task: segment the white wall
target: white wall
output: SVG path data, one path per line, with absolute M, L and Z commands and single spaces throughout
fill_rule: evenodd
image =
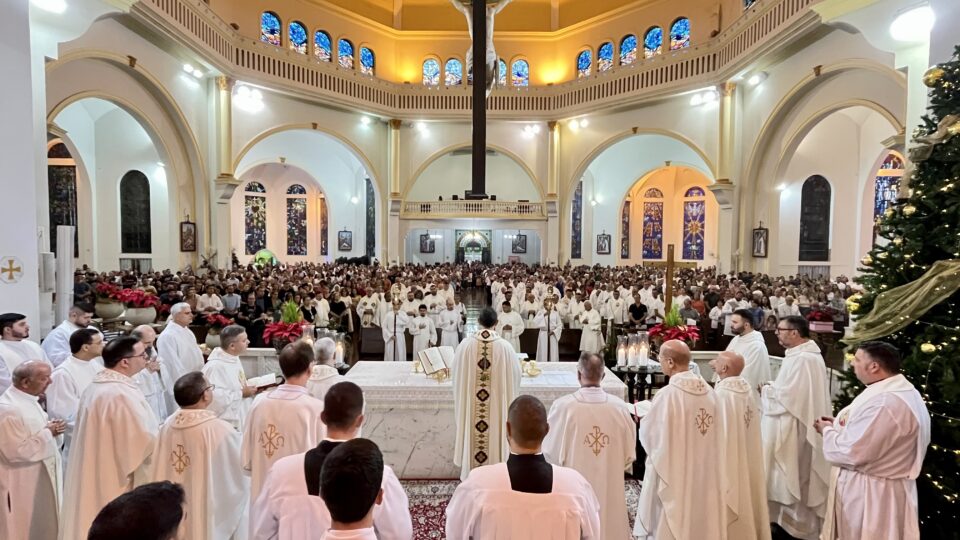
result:
M 460 198 L 464 198 L 464 191 L 471 189 L 472 175 L 472 154 L 455 155 L 451 153 L 437 159 L 428 165 L 416 180 L 405 200 L 420 201 L 436 200 L 438 196 L 443 196 L 445 200 L 450 200 L 453 194 L 457 194 Z M 496 195 L 498 200 L 511 201 L 525 200 L 532 201 L 540 201 L 541 197 L 533 179 L 516 161 L 501 153 L 486 156 L 486 193 Z
M 417 228 L 409 230 L 404 241 L 406 261 L 417 264 L 437 264 L 454 261 L 456 256 L 455 234 L 457 229 L 464 230 L 463 226 L 455 228 L 433 228 L 427 229 Z M 500 263 L 507 263 L 511 257 L 518 257 L 520 262 L 532 265 L 541 263 L 541 249 L 542 245 L 539 231 L 531 229 L 489 229 L 491 233 L 491 262 L 495 264 Z M 523 234 L 527 236 L 527 250 L 525 254 L 512 254 L 512 240 L 505 236 Z M 420 238 L 421 234 L 429 234 L 441 237 L 435 239 L 435 253 L 420 253 Z M 468 229 L 487 230 L 484 226 L 468 227 Z

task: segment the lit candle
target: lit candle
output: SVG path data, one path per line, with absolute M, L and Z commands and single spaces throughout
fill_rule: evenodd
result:
M 634 367 L 638 365 L 637 352 L 637 348 L 631 345 L 628 349 L 628 362 L 629 366 Z
M 617 366 L 625 366 L 627 362 L 626 351 L 626 347 L 619 347 L 617 350 Z
M 344 352 L 343 348 L 343 344 L 338 342 L 336 345 L 335 362 L 337 364 L 343 363 Z
M 641 343 L 639 348 L 638 359 L 638 364 L 640 367 L 644 367 L 648 366 L 649 362 L 649 348 L 647 343 Z

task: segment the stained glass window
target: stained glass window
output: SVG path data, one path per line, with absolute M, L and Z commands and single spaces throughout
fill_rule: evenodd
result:
M 457 58 L 449 58 L 445 64 L 445 84 L 448 86 L 454 86 L 461 85 L 463 81 L 463 70 L 462 63 Z
M 700 200 L 688 200 L 684 201 L 683 233 L 683 251 L 682 258 L 688 260 L 704 260 L 705 214 L 705 200 Z
M 690 45 L 690 20 L 684 17 L 676 20 L 671 26 L 670 37 L 671 41 L 670 46 L 670 50 L 675 50 L 687 47 Z
M 655 202 L 645 201 L 643 208 L 643 259 L 661 259 L 663 255 L 662 250 L 663 203 L 664 202 Z
M 578 183 L 574 193 L 572 202 L 571 231 L 571 259 L 582 259 L 582 242 L 583 194 L 583 184 L 582 180 Z
M 649 29 L 645 35 L 644 40 L 644 58 L 647 59 L 661 53 L 663 41 L 663 32 L 661 28 L 657 26 Z
M 598 72 L 605 72 L 613 67 L 614 49 L 612 42 L 605 42 L 598 48 Z
M 287 255 L 300 256 L 307 256 L 307 199 L 304 197 L 292 197 L 287 199 Z
M 257 182 L 251 182 L 246 185 L 245 192 L 256 193 L 260 193 L 265 194 L 266 192 L 265 187 L 261 183 Z
M 281 46 L 281 25 L 279 17 L 274 13 L 268 11 L 261 14 L 261 41 L 277 46 Z
M 620 65 L 628 65 L 633 63 L 637 57 L 637 40 L 636 36 L 631 34 L 626 36 L 621 40 L 620 47 Z
M 289 44 L 291 49 L 301 54 L 307 54 L 308 40 L 306 28 L 303 24 L 297 21 L 289 23 Z
M 329 251 L 328 237 L 329 221 L 329 211 L 326 198 L 322 196 L 319 201 L 320 203 L 320 233 L 321 253 L 322 257 L 328 255 Z
M 756 1 L 757 0 L 744 0 L 744 8 L 746 9 L 751 7 Z
M 150 253 L 152 249 L 151 240 L 150 191 L 149 180 L 142 172 L 134 170 L 127 173 L 120 179 L 120 206 L 121 253 Z
M 816 175 L 809 178 L 804 182 L 801 192 L 799 253 L 798 260 L 803 261 L 829 261 L 829 236 L 830 230 L 832 189 L 828 181 L 822 176 Z
M 245 195 L 245 253 L 248 255 L 254 255 L 260 250 L 266 248 L 266 198 L 262 196 Z
M 663 198 L 664 196 L 661 190 L 657 188 L 650 188 L 644 193 L 644 197 L 649 198 Z
M 306 195 L 306 190 L 303 185 L 297 184 L 292 184 L 287 190 L 287 195 Z
M 505 87 L 507 84 L 507 65 L 505 61 L 501 58 L 498 62 L 498 86 Z
M 588 48 L 588 50 L 581 51 L 577 57 L 577 79 L 590 76 L 592 65 L 592 53 Z
M 525 87 L 529 85 L 529 63 L 525 60 L 520 59 L 513 62 L 512 67 L 512 82 L 513 86 L 521 87 Z
M 630 212 L 631 202 L 630 200 L 626 200 L 623 205 L 621 217 L 621 250 L 620 259 L 630 259 Z
M 321 61 L 329 62 L 332 58 L 332 45 L 330 36 L 325 31 L 319 30 L 314 33 L 314 53 L 316 58 Z
M 376 239 L 376 196 L 372 181 L 367 177 L 366 182 L 366 255 L 371 258 L 375 257 Z
M 77 202 L 76 169 L 75 164 L 66 164 L 64 165 L 48 165 L 49 220 L 50 226 L 50 250 L 55 254 L 57 247 L 57 226 L 62 225 L 74 226 L 74 257 L 79 257 L 79 240 L 77 224 Z M 48 159 L 60 159 L 73 160 L 64 143 L 57 143 L 48 150 Z
M 875 180 L 874 219 L 874 231 L 873 236 L 875 240 L 879 230 L 879 225 L 887 209 L 892 207 L 896 203 L 897 195 L 904 170 L 904 164 L 902 159 L 898 154 L 890 153 L 881 165 Z
M 346 69 L 354 69 L 354 50 L 353 45 L 349 40 L 343 39 L 338 40 L 338 60 L 340 66 Z
M 438 61 L 432 58 L 424 61 L 422 68 L 423 85 L 428 86 L 438 86 L 440 79 L 440 66 Z
M 693 197 L 705 197 L 705 191 L 700 187 L 695 186 L 688 189 L 685 193 L 684 197 L 688 198 Z
M 375 55 L 372 50 L 366 47 L 360 47 L 360 72 L 365 75 L 373 76 L 375 71 Z

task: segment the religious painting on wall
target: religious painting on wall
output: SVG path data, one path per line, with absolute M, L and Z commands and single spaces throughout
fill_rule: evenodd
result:
M 630 216 L 631 202 L 630 200 L 626 200 L 623 205 L 621 217 L 621 248 L 620 259 L 630 259 Z
M 611 243 L 612 237 L 608 234 L 598 234 L 597 237 L 597 255 L 609 255 L 611 252 Z
M 517 234 L 512 240 L 512 253 L 517 254 L 527 254 L 527 236 L 522 234 Z
M 756 258 L 766 258 L 768 253 L 769 229 L 762 227 L 762 221 L 760 227 L 753 229 L 752 256 Z
M 338 251 L 345 251 L 347 252 L 352 251 L 353 244 L 352 231 L 343 230 L 338 232 Z
M 643 244 L 642 255 L 643 259 L 663 259 L 662 243 L 663 211 L 663 202 L 644 202 L 643 215 Z
M 195 252 L 197 248 L 196 237 L 196 224 L 189 221 L 180 222 L 180 252 Z
M 420 234 L 420 253 L 425 253 L 430 254 L 435 253 L 435 242 L 430 234 Z
M 582 223 L 583 201 L 583 182 L 580 180 L 574 193 L 572 204 L 572 217 L 571 221 L 572 225 L 571 244 L 571 259 L 582 259 Z

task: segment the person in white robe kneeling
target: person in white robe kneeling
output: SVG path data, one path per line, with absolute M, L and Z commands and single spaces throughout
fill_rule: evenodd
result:
M 624 485 L 624 472 L 636 459 L 636 426 L 624 401 L 605 392 L 600 386 L 605 373 L 604 359 L 595 353 L 583 353 L 579 359 L 577 375 L 581 387 L 577 392 L 557 399 L 551 407 L 547 421 L 552 428 L 544 441 L 543 452 L 548 462 L 577 470 L 590 482 L 599 500 L 601 524 L 601 538 L 612 540 L 632 538 L 629 530 Z
M 68 318 L 50 332 L 43 340 L 41 347 L 54 367 L 58 366 L 70 357 L 71 351 L 69 340 L 72 334 L 78 330 L 90 327 L 93 312 L 89 311 L 85 306 L 77 304 L 72 306 L 68 312 Z
M 406 361 L 406 345 L 404 333 L 410 319 L 407 314 L 400 311 L 400 305 L 399 300 L 395 299 L 392 305 L 391 311 L 387 312 L 381 322 L 381 327 L 384 344 L 384 361 Z
M 763 462 L 759 407 L 755 387 L 740 375 L 744 369 L 745 359 L 735 352 L 725 351 L 709 362 L 719 379 L 715 387 L 718 408 L 717 421 L 720 437 L 720 465 L 722 496 L 727 509 L 724 513 L 727 536 L 730 540 L 769 540 L 771 537 L 767 504 L 766 477 Z
M 62 463 L 59 449 L 66 424 L 63 420 L 50 420 L 37 401 L 50 384 L 51 367 L 37 360 L 20 364 L 13 372 L 12 385 L 0 397 L 0 495 L 4 504 L 0 514 L 0 538 L 15 540 L 56 540 L 58 533 L 59 515 L 62 491 Z
M 603 539 L 600 524 L 600 504 L 589 482 L 575 469 L 548 464 L 541 450 L 542 443 L 549 430 L 546 411 L 542 403 L 534 396 L 522 395 L 510 404 L 506 430 L 510 446 L 510 456 L 506 462 L 477 468 L 456 489 L 446 509 L 446 539 L 451 540 L 488 540 L 504 538 L 538 540 L 554 540 Z
M 581 314 L 580 319 L 583 328 L 580 343 L 580 348 L 581 352 L 587 352 L 596 353 L 600 351 L 603 346 L 603 340 L 601 332 L 602 328 L 602 319 L 600 313 L 592 308 L 592 303 L 588 301 L 584 303 L 584 310 Z
M 682 341 L 670 340 L 660 347 L 659 360 L 664 374 L 670 378 L 667 386 L 657 391 L 640 423 L 639 430 L 640 441 L 647 454 L 634 531 L 635 536 L 660 540 L 723 539 L 722 515 L 724 510 L 721 498 L 719 473 L 716 461 L 719 451 L 716 398 L 714 392 L 702 378 L 690 371 L 691 352 Z
M 920 538 L 916 483 L 930 439 L 930 415 L 919 392 L 900 372 L 901 355 L 893 345 L 880 342 L 865 342 L 858 346 L 852 365 L 855 376 L 867 387 L 835 419 L 827 417 L 817 421 L 815 428 L 823 434 L 823 452 L 832 469 L 827 513 L 821 538 L 825 540 L 867 539 L 874 540 L 911 540 Z
M 316 341 L 314 345 L 316 364 L 312 367 L 311 374 L 306 387 L 311 396 L 323 402 L 325 393 L 334 385 L 347 379 L 339 373 L 335 365 L 336 361 L 336 344 L 333 339 L 325 337 Z
M 512 305 L 508 302 L 504 302 L 500 305 L 502 310 L 498 315 L 498 321 L 496 331 L 501 337 L 509 342 L 513 348 L 515 353 L 521 353 L 520 342 L 520 337 L 523 333 L 525 329 L 525 324 L 520 314 L 512 309 Z
M 325 532 L 321 538 L 325 540 L 378 540 L 378 536 L 374 528 L 376 508 L 383 503 L 384 495 L 381 485 L 385 470 L 382 454 L 376 444 L 366 439 L 356 439 L 346 442 L 333 450 L 327 458 L 329 465 L 323 468 L 320 480 L 320 494 L 329 509 L 332 521 L 330 529 Z
M 105 345 L 102 356 L 105 369 L 99 373 L 81 398 L 70 459 L 67 465 L 64 487 L 61 540 L 86 540 L 89 527 L 100 510 L 106 504 L 145 480 L 159 427 L 159 422 L 136 383 L 131 377 L 146 367 L 147 356 L 143 346 L 136 338 L 127 336 L 116 339 Z
M 246 418 L 253 403 L 253 398 L 257 393 L 257 388 L 248 385 L 245 373 L 239 357 L 246 351 L 250 343 L 244 327 L 237 325 L 229 325 L 221 330 L 220 337 L 221 345 L 212 351 L 202 369 L 203 374 L 213 387 L 213 402 L 208 406 L 209 410 L 241 432 L 243 431 Z
M 185 302 L 172 305 L 167 324 L 157 339 L 157 347 L 159 355 L 165 365 L 164 375 L 170 374 L 166 379 L 169 384 L 166 387 L 168 410 L 175 409 L 175 401 L 173 397 L 173 383 L 185 374 L 194 371 L 201 371 L 204 365 L 204 359 L 194 334 L 188 327 L 193 320 L 194 316 L 189 304 Z
M 536 359 L 539 363 L 546 361 L 555 362 L 559 361 L 559 341 L 563 327 L 562 321 L 551 298 L 544 301 L 544 308 L 536 316 L 534 322 L 534 326 L 539 329 Z
M 440 313 L 439 320 L 439 327 L 441 331 L 441 338 L 440 345 L 456 348 L 459 343 L 459 335 L 461 324 L 461 318 L 460 314 L 455 308 L 455 303 L 452 298 L 448 298 L 446 302 L 446 309 Z
M 214 387 L 201 372 L 191 372 L 180 378 L 174 385 L 174 395 L 180 409 L 160 428 L 150 480 L 155 482 L 166 480 L 180 484 L 186 492 L 187 515 L 182 540 L 193 540 L 245 538 L 247 524 L 243 517 L 247 507 L 249 492 L 249 479 L 240 473 L 240 449 L 242 434 L 208 408 L 214 401 Z
M 754 391 L 758 391 L 760 385 L 769 382 L 771 378 L 770 362 L 768 350 L 762 334 L 755 330 L 753 316 L 749 310 L 743 309 L 737 309 L 730 317 L 731 321 L 730 329 L 734 336 L 725 351 L 731 351 L 743 357 L 745 364 L 743 371 L 740 375 L 750 386 Z
M 329 454 L 339 446 L 358 437 L 363 423 L 364 400 L 362 390 L 354 383 L 346 381 L 332 386 L 325 396 L 322 418 L 327 430 L 327 436 L 313 449 L 279 459 L 269 470 L 262 490 L 253 507 L 251 537 L 255 540 L 297 540 L 308 537 L 316 531 L 326 531 L 331 525 L 330 512 L 320 496 L 321 471 Z M 408 498 L 391 467 L 385 467 L 381 486 L 383 494 L 382 503 L 374 508 L 373 524 L 380 540 L 410 540 L 413 533 Z
M 45 393 L 47 400 L 47 410 L 51 417 L 65 420 L 67 425 L 64 435 L 63 454 L 64 463 L 68 460 L 70 448 L 75 434 L 77 417 L 82 394 L 92 383 L 96 375 L 104 369 L 99 359 L 104 347 L 102 334 L 97 330 L 84 328 L 75 332 L 70 339 L 72 355 L 53 371 L 50 386 Z
M 139 386 L 158 419 L 165 420 L 169 415 L 166 387 L 164 383 L 162 373 L 164 369 L 154 347 L 157 337 L 155 330 L 149 325 L 142 325 L 137 327 L 131 332 L 131 336 L 137 338 L 144 346 L 148 357 L 146 367 L 133 377 Z M 175 381 L 168 381 L 171 385 Z
M 408 325 L 409 332 L 413 338 L 412 343 L 412 357 L 413 361 L 418 361 L 418 353 L 436 344 L 437 336 L 436 328 L 432 319 L 428 315 L 426 305 L 420 305 L 418 309 L 418 316 L 411 319 Z

